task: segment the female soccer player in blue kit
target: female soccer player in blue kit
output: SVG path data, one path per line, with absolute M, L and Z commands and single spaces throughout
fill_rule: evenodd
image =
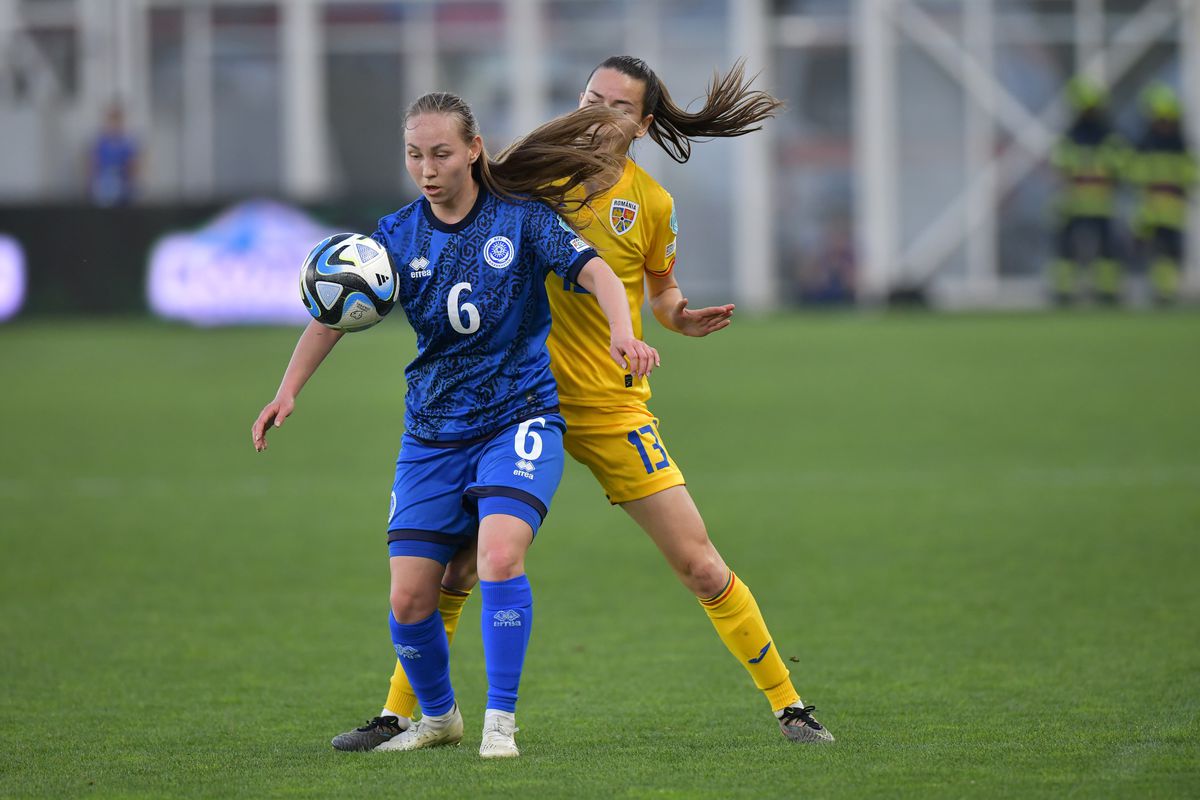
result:
M 751 590 L 727 565 L 709 537 L 706 526 L 648 408 L 650 385 L 612 364 L 605 353 L 606 324 L 595 299 L 568 282 L 549 277 L 547 286 L 554 323 L 549 342 L 567 432 L 564 443 L 571 456 L 591 470 L 612 503 L 621 505 L 657 545 L 683 585 L 695 595 L 725 647 L 745 669 L 770 706 L 782 735 L 795 742 L 829 742 L 834 736 L 811 715 L 816 708 L 803 704 Z M 765 92 L 750 90 L 740 64 L 711 84 L 703 107 L 690 112 L 675 105 L 660 78 L 641 59 L 615 55 L 595 67 L 578 101 L 582 107 L 607 107 L 623 111 L 638 124 L 632 137 L 621 142 L 622 177 L 566 218 L 594 245 L 623 282 L 636 333 L 641 330 L 641 309 L 645 295 L 662 326 L 689 336 L 704 336 L 728 326 L 735 307 L 727 305 L 692 310 L 674 280 L 678 230 L 672 196 L 625 153 L 634 139 L 648 135 L 679 163 L 688 161 L 693 140 L 744 135 L 775 113 L 781 103 Z M 397 664 L 383 711 L 361 727 L 336 736 L 331 743 L 338 750 L 363 750 L 377 747 L 409 726 L 417 702 Z M 462 554 L 448 565 L 439 604 L 448 633 L 453 635 L 463 604 L 476 582 L 468 552 Z
M 409 750 L 459 742 L 464 727 L 450 681 L 448 640 L 438 608 L 440 582 L 447 563 L 464 547 L 475 545 L 483 605 L 482 626 L 489 690 L 480 755 L 488 758 L 516 756 L 514 707 L 532 620 L 532 597 L 524 566 L 525 555 L 548 509 L 563 469 L 563 424 L 546 344 L 551 321 L 544 280 L 551 271 L 595 294 L 611 325 L 610 355 L 640 378 L 659 362 L 656 351 L 635 338 L 624 289 L 608 265 L 550 207 L 563 208 L 568 194 L 586 181 L 616 180 L 621 161 L 582 145 L 599 132 L 631 127 L 624 115 L 605 108 L 576 112 L 537 129 L 495 162 L 488 158 L 471 109 L 455 95 L 436 93 L 420 97 L 405 113 L 406 168 L 423 197 L 381 220 L 374 237 L 386 248 L 399 275 L 399 302 L 417 335 L 418 356 L 406 367 L 405 428 L 395 474 L 388 534 L 391 576 L 390 625 L 395 651 L 425 713 L 420 722 L 387 742 L 386 750 Z M 251 428 L 255 448 L 265 450 L 267 427 L 281 425 L 294 408 L 296 395 L 342 335 L 313 321 L 301 335 L 275 399 L 264 408 Z

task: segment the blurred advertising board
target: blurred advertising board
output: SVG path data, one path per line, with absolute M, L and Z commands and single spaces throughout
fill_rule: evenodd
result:
M 26 281 L 24 253 L 18 241 L 13 237 L 0 234 L 0 322 L 10 319 L 20 311 L 25 299 Z
M 310 317 L 300 301 L 299 268 L 313 245 L 338 230 L 319 223 L 301 210 L 270 200 L 249 200 L 229 208 L 199 230 L 170 232 L 155 244 L 150 254 L 146 288 L 150 311 L 161 317 L 204 326 L 238 324 L 304 324 Z
M 395 209 L 395 197 L 338 199 L 305 208 L 269 199 L 223 202 L 148 204 L 106 208 L 76 202 L 0 206 L 0 237 L 8 241 L 0 255 L 4 292 L 14 285 L 13 269 L 7 262 L 22 253 L 23 317 L 45 315 L 135 315 L 153 313 L 163 318 L 198 325 L 255 324 L 304 324 L 308 318 L 299 296 L 299 269 L 310 248 L 329 234 L 341 231 L 373 232 L 379 218 Z

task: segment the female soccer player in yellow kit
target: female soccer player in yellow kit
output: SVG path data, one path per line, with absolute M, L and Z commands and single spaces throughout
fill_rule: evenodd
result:
M 617 366 L 608 356 L 608 325 L 593 296 L 553 275 L 547 280 L 553 323 L 549 346 L 567 432 L 564 443 L 571 456 L 591 470 L 612 503 L 621 505 L 653 540 L 684 585 L 695 594 L 727 649 L 746 669 L 771 706 L 783 735 L 796 742 L 833 741 L 800 699 L 749 588 L 728 568 L 715 546 L 646 405 L 650 395 L 648 382 Z M 626 286 L 636 336 L 641 337 L 640 309 L 646 292 L 656 318 L 664 327 L 688 336 L 705 336 L 729 325 L 733 304 L 692 310 L 674 280 L 678 229 L 672 197 L 628 156 L 621 179 L 568 220 L 597 250 Z M 635 138 L 648 135 L 679 163 L 688 161 L 693 139 L 738 136 L 757 130 L 756 124 L 773 115 L 782 104 L 765 92 L 750 90 L 740 64 L 710 85 L 704 108 L 692 114 L 674 104 L 661 80 L 641 59 L 615 55 L 595 68 L 580 98 L 580 106 L 600 104 L 624 111 L 639 122 Z M 401 668 L 397 665 L 383 712 L 364 726 L 334 738 L 333 747 L 344 750 L 369 750 L 407 728 L 417 703 Z M 463 605 L 476 581 L 469 555 L 448 564 L 439 606 L 449 636 L 454 634 Z

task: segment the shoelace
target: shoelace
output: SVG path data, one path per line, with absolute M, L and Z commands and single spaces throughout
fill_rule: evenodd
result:
M 356 729 L 361 732 L 366 732 L 379 727 L 398 728 L 398 718 L 393 716 L 379 717 L 378 716 L 366 722 L 368 723 L 363 726 Z
M 496 733 L 507 736 L 511 736 L 520 731 L 520 728 L 515 726 L 510 731 L 506 731 L 500 721 L 494 722 L 484 729 L 483 733 L 485 736 L 490 733 Z
M 785 724 L 792 720 L 799 720 L 804 724 L 811 727 L 815 730 L 822 730 L 823 728 L 810 714 L 817 709 L 812 705 L 799 708 L 793 706 L 784 709 L 781 719 L 781 722 Z

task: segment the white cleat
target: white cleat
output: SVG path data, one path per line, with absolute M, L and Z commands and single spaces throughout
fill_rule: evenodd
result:
M 485 714 L 483 734 L 479 754 L 483 759 L 519 757 L 520 753 L 515 743 L 514 736 L 518 729 L 515 723 L 515 714 L 488 709 Z
M 420 719 L 407 730 L 402 732 L 374 748 L 377 751 L 404 751 L 458 744 L 463 736 L 463 721 L 457 703 L 448 714 L 436 717 L 427 715 Z

